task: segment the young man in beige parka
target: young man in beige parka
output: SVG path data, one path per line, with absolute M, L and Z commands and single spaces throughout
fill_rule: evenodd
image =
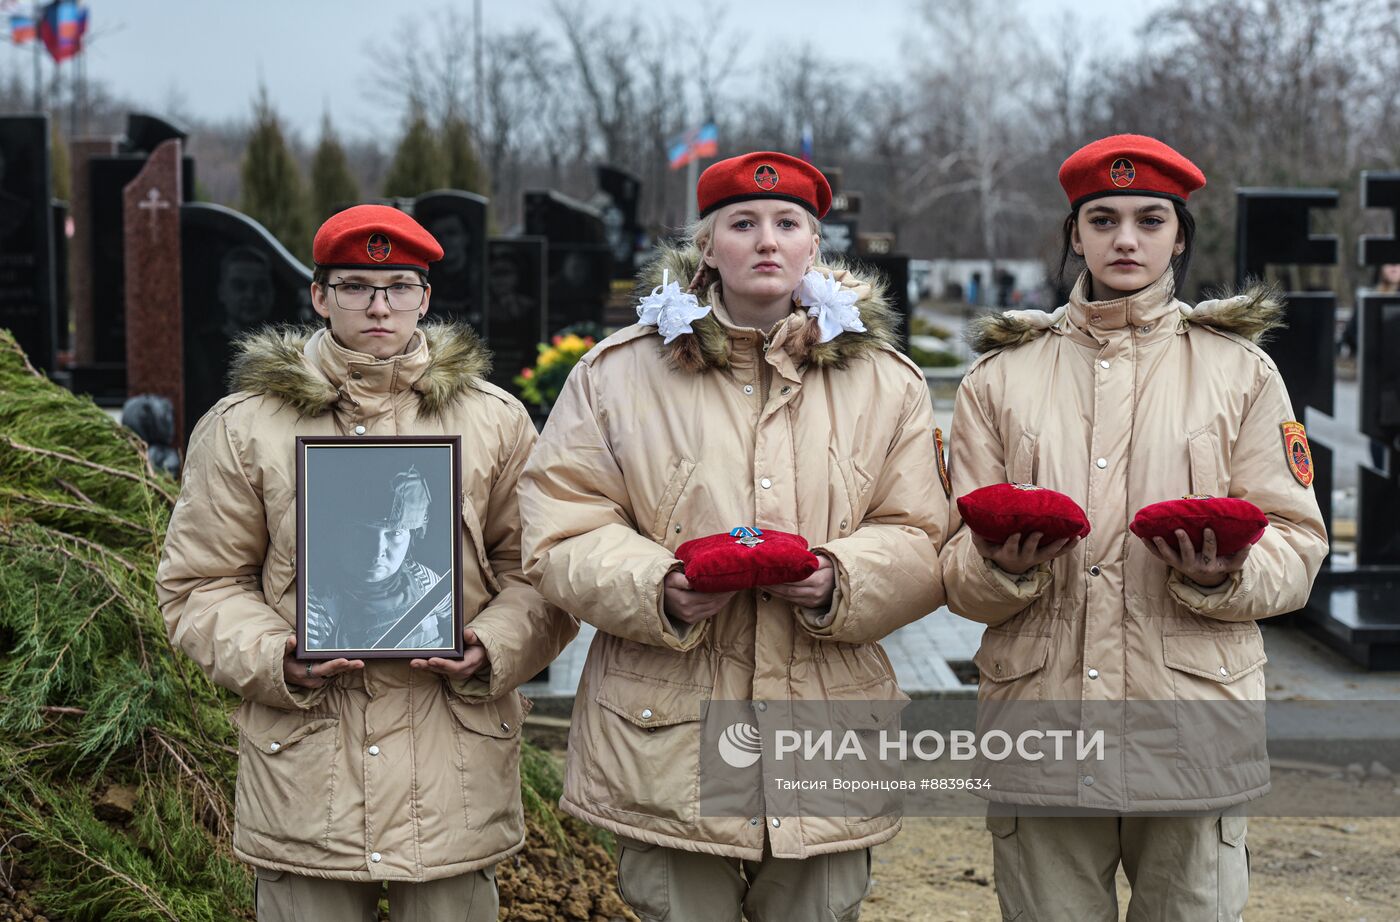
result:
M 516 482 L 537 434 L 520 402 L 484 380 L 490 358 L 471 330 L 452 324 L 418 325 L 428 308 L 427 267 L 442 250 L 409 216 L 386 206 L 356 206 L 330 218 L 316 236 L 312 304 L 329 323 L 323 330 L 262 332 L 243 341 L 233 374 L 233 391 L 202 417 L 191 437 L 179 500 L 174 510 L 158 575 L 158 590 L 171 640 L 216 682 L 243 698 L 233 718 L 241 733 L 233 850 L 256 869 L 259 922 L 374 922 L 382 885 L 388 882 L 391 917 L 402 922 L 494 922 L 497 916 L 494 864 L 523 847 L 525 834 L 518 775 L 520 731 L 528 703 L 515 689 L 549 663 L 578 630 L 576 622 L 543 599 L 522 575 Z M 462 593 L 467 624 L 463 659 L 297 661 L 296 657 L 296 437 L 404 435 L 462 435 Z M 380 499 L 384 484 L 366 483 L 366 497 L 345 496 L 348 510 Z

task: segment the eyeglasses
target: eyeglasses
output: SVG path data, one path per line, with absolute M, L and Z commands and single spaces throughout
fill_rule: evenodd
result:
M 384 292 L 387 303 L 392 310 L 405 312 L 419 310 L 424 300 L 427 286 L 413 283 L 396 283 L 386 286 L 376 286 L 355 282 L 344 282 L 326 285 L 332 292 L 337 306 L 344 310 L 360 312 L 367 311 L 372 304 L 377 292 Z

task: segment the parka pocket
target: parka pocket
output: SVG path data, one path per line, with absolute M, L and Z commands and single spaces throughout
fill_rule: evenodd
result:
M 236 821 L 240 828 L 286 842 L 321 843 L 329 833 L 338 774 L 340 744 L 339 719 L 310 716 L 303 712 L 286 712 L 245 700 L 231 718 L 240 731 L 240 755 L 235 798 Z
M 1007 469 L 1011 483 L 1036 483 L 1038 476 L 1038 435 L 1024 430 L 1016 445 Z
M 1237 770 L 1266 763 L 1266 708 L 1263 667 L 1267 661 L 1258 627 L 1250 624 L 1248 630 L 1227 629 L 1163 636 L 1163 660 L 1172 681 L 1172 707 L 1175 712 L 1178 763 L 1186 767 Z
M 511 830 L 513 836 L 523 830 L 523 816 L 520 799 L 515 796 L 503 796 L 502 792 L 518 791 L 519 785 L 519 740 L 525 715 L 530 708 L 529 701 L 517 692 L 511 692 L 496 701 L 476 702 L 461 698 L 444 687 L 447 703 L 457 725 L 454 737 L 455 766 L 461 790 L 466 827 L 470 829 L 484 829 L 500 824 Z
M 700 751 L 702 719 L 712 693 L 710 688 L 676 683 L 615 669 L 605 674 L 593 699 L 598 706 L 596 736 L 588 742 L 594 758 L 588 768 L 591 795 L 599 803 L 618 811 L 691 823 L 698 817 Z
M 993 837 L 995 887 L 1002 915 L 1003 922 L 1019 919 L 1024 909 L 1020 891 L 1021 864 L 1019 840 L 1017 836 L 1018 817 L 1014 815 L 994 815 L 989 812 L 986 819 L 986 827 Z
M 693 461 L 682 457 L 677 463 L 658 502 L 651 525 L 650 538 L 672 550 L 681 543 L 678 535 L 673 535 L 677 527 L 684 527 L 675 521 L 676 513 L 681 500 L 697 466 Z
M 1043 678 L 1040 674 L 1047 662 L 1051 637 L 1047 635 L 987 629 L 973 661 L 979 668 L 982 684 L 982 697 L 994 696 L 1015 699 L 1040 699 L 1043 695 Z
M 836 700 L 829 703 L 830 722 L 836 740 L 842 741 L 852 734 L 864 758 L 847 757 L 839 759 L 834 766 L 844 780 L 843 797 L 845 822 L 850 826 L 883 826 L 902 815 L 903 795 L 894 787 L 903 776 L 903 761 L 883 756 L 882 741 L 898 739 L 901 726 L 901 712 L 910 699 L 896 688 L 897 698 L 890 700 Z
M 472 546 L 472 552 L 490 590 L 494 593 L 499 593 L 501 589 L 488 558 L 483 529 L 478 514 L 468 499 L 463 503 L 462 518 L 465 533 L 468 541 Z
M 1190 471 L 1190 491 L 1192 495 L 1220 496 L 1222 488 L 1220 473 L 1220 451 L 1214 430 L 1208 426 L 1189 435 L 1188 448 Z
M 828 474 L 828 534 L 833 538 L 845 537 L 858 528 L 867 508 L 866 502 L 872 479 L 852 458 L 838 460 L 830 458 Z

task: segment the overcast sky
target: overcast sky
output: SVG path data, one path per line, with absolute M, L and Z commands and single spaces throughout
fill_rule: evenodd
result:
M 392 39 L 405 17 L 416 14 L 427 27 L 444 3 L 391 0 L 85 0 L 90 12 L 88 76 L 156 114 L 166 114 L 173 99 L 185 111 L 209 120 L 246 119 L 260 78 L 266 83 L 289 126 L 306 140 L 315 136 L 323 109 L 328 106 L 341 133 L 365 137 L 389 114 L 388 133 L 398 133 L 399 112 L 386 112 L 385 94 L 363 84 L 370 76 L 371 46 L 387 54 L 411 54 L 413 50 L 395 47 Z M 851 66 L 868 67 L 879 61 L 897 61 L 916 2 L 906 0 L 728 0 L 729 17 L 751 16 L 752 44 L 793 45 L 802 40 Z M 1030 0 L 1022 5 L 1038 31 L 1046 32 L 1069 12 L 1103 32 L 1106 46 L 1121 46 L 1165 0 Z M 486 32 L 551 20 L 548 0 L 481 0 Z M 642 15 L 663 6 L 661 0 L 592 0 L 587 8 Z M 28 79 L 29 49 L 0 44 L 5 70 L 20 66 Z M 471 16 L 473 0 L 459 0 L 455 6 Z

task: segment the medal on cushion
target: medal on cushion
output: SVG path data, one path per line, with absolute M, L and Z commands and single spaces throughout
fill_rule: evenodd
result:
M 747 526 L 737 526 L 728 533 L 739 540 L 735 542 L 748 548 L 752 548 L 763 542 L 762 536 L 763 532 L 758 528 Z

